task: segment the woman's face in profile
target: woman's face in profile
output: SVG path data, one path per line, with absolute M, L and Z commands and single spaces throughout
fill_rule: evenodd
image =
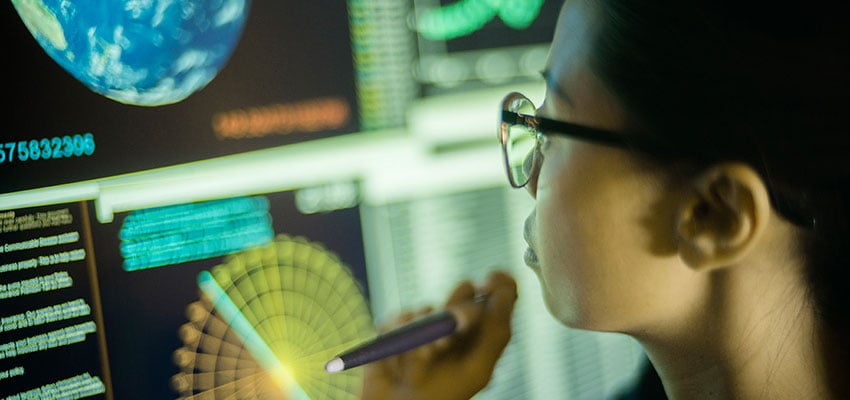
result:
M 677 300 L 688 292 L 685 281 L 693 274 L 679 262 L 673 227 L 672 195 L 659 172 L 629 150 L 608 147 L 551 133 L 540 147 L 541 160 L 527 188 L 536 201 L 534 210 L 526 221 L 525 232 L 532 254 L 528 264 L 538 275 L 546 304 L 552 314 L 568 326 L 586 329 L 626 332 L 645 328 L 656 317 L 675 318 Z M 623 113 L 617 99 L 594 74 L 588 62 L 592 44 L 593 15 L 583 1 L 567 2 L 562 12 L 549 55 L 547 93 L 538 114 L 551 118 L 620 132 L 625 130 Z

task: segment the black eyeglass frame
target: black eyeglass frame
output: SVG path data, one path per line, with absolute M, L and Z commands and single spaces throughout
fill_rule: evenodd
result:
M 672 148 L 661 144 L 650 137 L 642 135 L 629 135 L 567 122 L 514 112 L 508 109 L 516 100 L 526 100 L 533 108 L 534 104 L 526 96 L 517 92 L 511 92 L 503 98 L 498 134 L 501 145 L 508 180 L 512 187 L 519 188 L 526 186 L 529 180 L 519 183 L 513 175 L 508 154 L 508 143 L 510 127 L 517 125 L 524 126 L 530 130 L 529 134 L 537 135 L 536 143 L 529 153 L 532 157 L 540 143 L 540 135 L 557 134 L 609 146 L 636 150 L 655 157 L 671 157 Z M 817 225 L 816 218 L 788 207 L 782 202 L 776 200 L 775 195 L 771 190 L 771 202 L 781 213 L 793 223 L 806 229 L 814 229 Z M 698 153 L 693 157 L 699 157 Z
M 529 134 L 540 135 L 557 134 L 609 146 L 621 148 L 634 149 L 653 155 L 662 155 L 664 151 L 657 142 L 650 140 L 643 136 L 629 135 L 562 121 L 520 113 L 509 109 L 517 100 L 527 101 L 533 108 L 534 104 L 524 95 L 517 92 L 512 92 L 505 96 L 502 102 L 502 109 L 500 117 L 498 134 L 509 182 L 513 188 L 522 188 L 528 183 L 528 179 L 524 182 L 518 182 L 512 173 L 508 149 L 510 128 L 517 125 L 524 126 L 530 130 Z M 540 144 L 539 138 L 529 154 L 533 156 Z

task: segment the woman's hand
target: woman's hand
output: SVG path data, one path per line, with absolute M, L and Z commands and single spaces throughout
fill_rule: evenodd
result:
M 361 399 L 366 400 L 393 400 L 442 399 L 449 400 L 469 399 L 488 384 L 496 364 L 511 337 L 511 318 L 517 295 L 517 287 L 513 276 L 503 272 L 492 272 L 484 285 L 477 289 L 469 282 L 462 282 L 454 290 L 446 303 L 446 307 L 462 313 L 470 325 L 464 330 L 401 354 L 365 366 L 365 380 Z M 429 307 L 417 313 L 408 313 L 401 316 L 395 325 L 400 325 L 432 312 Z M 468 303 L 477 295 L 488 296 L 486 302 L 471 307 Z

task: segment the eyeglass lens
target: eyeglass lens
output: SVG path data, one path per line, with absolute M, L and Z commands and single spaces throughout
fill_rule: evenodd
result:
M 514 186 L 520 187 L 525 185 L 529 181 L 530 164 L 537 141 L 536 137 L 537 133 L 535 129 L 522 124 L 509 124 L 508 129 L 507 141 L 505 144 L 506 158 L 511 176 L 510 177 Z M 510 112 L 527 115 L 535 116 L 535 107 L 528 98 L 518 96 L 506 105 Z

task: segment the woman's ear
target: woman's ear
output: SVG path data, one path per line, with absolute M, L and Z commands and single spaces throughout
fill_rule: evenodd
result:
M 691 268 L 705 270 L 727 267 L 737 262 L 751 249 L 765 229 L 771 212 L 768 192 L 762 179 L 750 166 L 737 162 L 714 164 L 689 181 L 689 189 L 681 201 L 676 216 L 676 228 L 680 258 Z

